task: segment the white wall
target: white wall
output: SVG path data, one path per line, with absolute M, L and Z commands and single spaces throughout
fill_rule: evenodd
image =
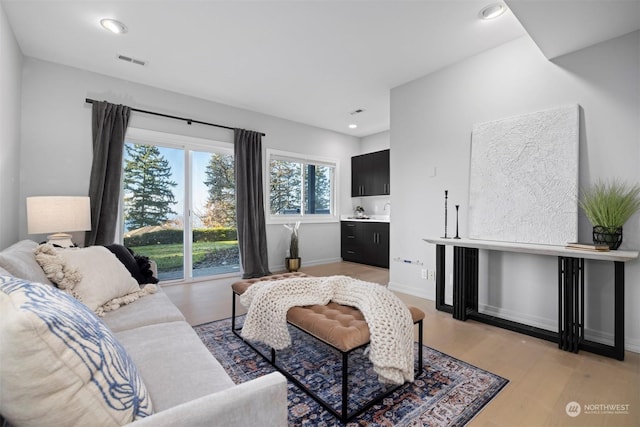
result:
M 350 210 L 350 157 L 358 152 L 359 146 L 358 138 L 208 101 L 31 58 L 25 58 L 23 80 L 22 127 L 22 159 L 20 165 L 24 180 L 20 192 L 20 237 L 27 239 L 24 201 L 25 197 L 33 195 L 87 195 L 92 153 L 91 142 L 91 105 L 85 103 L 85 98 L 92 98 L 199 120 L 264 132 L 263 147 L 339 159 L 341 170 L 339 207 L 347 214 Z M 325 224 L 303 224 L 300 229 L 300 251 L 304 265 L 340 260 L 340 229 L 338 223 Z M 230 142 L 234 141 L 232 131 L 201 125 L 189 126 L 186 122 L 133 113 L 128 126 Z M 267 231 L 270 267 L 283 270 L 285 253 L 288 243 L 288 231 L 281 225 L 270 225 Z
M 466 227 L 471 131 L 473 124 L 567 104 L 581 104 L 580 185 L 588 185 L 599 178 L 607 179 L 618 177 L 632 183 L 640 183 L 640 57 L 640 31 L 629 35 L 603 43 L 548 61 L 528 37 L 521 38 L 394 89 L 391 93 L 391 178 L 393 185 L 393 212 L 391 226 L 391 258 L 420 259 L 427 270 L 435 270 L 435 247 L 422 241 L 422 237 L 438 237 L 444 234 L 444 191 L 449 190 L 449 236 L 455 235 L 455 203 L 460 205 L 460 234 L 466 237 Z M 489 274 L 481 284 L 480 303 L 486 311 L 497 313 L 504 317 L 555 330 L 557 326 L 557 294 L 556 259 L 548 257 L 493 253 L 483 255 L 483 263 Z M 594 262 L 587 265 L 586 328 L 591 339 L 610 339 L 613 331 L 613 268 L 611 264 Z M 640 264 L 637 260 L 626 264 L 626 349 L 640 351 Z M 390 274 L 392 288 L 433 299 L 435 295 L 435 282 L 420 279 L 420 266 L 392 263 Z M 624 227 L 624 248 L 640 248 L 640 215 L 635 215 Z M 580 219 L 580 239 L 590 241 L 591 226 L 581 212 Z M 449 281 L 452 259 L 449 255 L 447 277 Z
M 385 131 L 366 136 L 361 139 L 360 148 L 361 154 L 384 150 L 390 148 L 390 131 Z
M 19 164 L 20 142 L 20 116 L 22 65 L 23 57 L 9 24 L 3 8 L 0 3 L 0 202 L 0 249 L 3 249 L 18 240 L 18 211 L 16 207 L 19 203 L 19 189 L 20 175 Z

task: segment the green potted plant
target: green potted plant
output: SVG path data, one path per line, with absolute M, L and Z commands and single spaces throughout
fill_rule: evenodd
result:
M 619 180 L 615 180 L 609 183 L 599 181 L 590 188 L 582 191 L 582 199 L 578 202 L 593 226 L 593 244 L 606 244 L 613 250 L 618 248 L 622 242 L 622 227 L 631 216 L 640 210 L 640 185 L 631 186 Z
M 301 259 L 299 256 L 299 247 L 298 230 L 300 225 L 300 221 L 298 221 L 293 225 L 285 224 L 284 227 L 291 231 L 290 237 L 289 256 L 285 258 L 286 267 L 289 272 L 293 272 L 298 271 L 301 265 Z
M 364 208 L 362 206 L 358 205 L 357 207 L 356 205 L 355 211 L 356 217 L 360 218 L 364 216 L 364 212 L 365 212 Z

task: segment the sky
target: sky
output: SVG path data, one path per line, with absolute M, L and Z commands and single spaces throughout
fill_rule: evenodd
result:
M 180 218 L 184 218 L 185 196 L 185 151 L 182 149 L 157 146 L 161 154 L 168 162 L 172 171 L 172 179 L 178 184 L 173 189 L 174 196 L 177 203 L 173 206 L 173 210 L 178 213 L 170 219 Z M 203 212 L 207 199 L 207 188 L 204 183 L 205 177 L 205 171 L 211 155 L 209 152 L 192 151 L 192 198 L 193 206 L 196 211 Z M 198 219 L 194 217 L 194 227 L 196 228 L 202 225 Z M 128 158 L 125 150 L 125 160 Z

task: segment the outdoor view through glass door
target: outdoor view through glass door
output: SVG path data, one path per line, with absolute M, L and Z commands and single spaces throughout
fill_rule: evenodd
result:
M 240 271 L 236 224 L 234 169 L 232 145 L 201 140 L 146 131 L 127 133 L 123 170 L 123 222 L 123 243 L 136 254 L 146 256 L 157 263 L 159 280 L 163 281 L 174 280 L 185 280 Z

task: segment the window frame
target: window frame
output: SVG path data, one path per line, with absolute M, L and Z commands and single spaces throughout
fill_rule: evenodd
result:
M 339 222 L 340 218 L 339 201 L 338 193 L 340 188 L 340 163 L 339 159 L 272 149 L 267 148 L 266 151 L 264 173 L 263 171 L 264 189 L 265 218 L 267 224 L 286 224 L 298 221 L 302 223 L 330 223 Z M 290 214 L 276 215 L 272 214 L 270 205 L 271 195 L 270 181 L 271 171 L 270 167 L 272 159 L 282 160 L 286 160 L 303 164 L 312 164 L 322 166 L 328 166 L 334 168 L 331 193 L 331 205 L 332 209 L 330 214 L 304 214 L 304 208 L 301 214 Z M 303 207 L 305 202 L 305 197 L 304 190 L 301 190 L 301 206 Z
M 183 178 L 185 185 L 184 203 L 183 210 L 180 214 L 185 218 L 185 224 L 188 217 L 188 227 L 184 226 L 183 235 L 184 252 L 183 261 L 183 279 L 163 280 L 162 284 L 188 283 L 233 277 L 237 277 L 238 273 L 233 272 L 207 276 L 193 276 L 193 243 L 191 237 L 193 230 L 192 211 L 193 191 L 191 187 L 192 159 L 192 151 L 216 152 L 234 155 L 233 143 L 214 140 L 140 128 L 128 127 L 123 142 L 129 142 L 183 150 L 184 158 L 184 174 Z M 116 240 L 122 243 L 124 235 L 124 205 L 123 201 L 124 191 L 124 178 L 121 182 L 118 219 L 118 225 Z M 124 177 L 124 160 L 121 171 Z

